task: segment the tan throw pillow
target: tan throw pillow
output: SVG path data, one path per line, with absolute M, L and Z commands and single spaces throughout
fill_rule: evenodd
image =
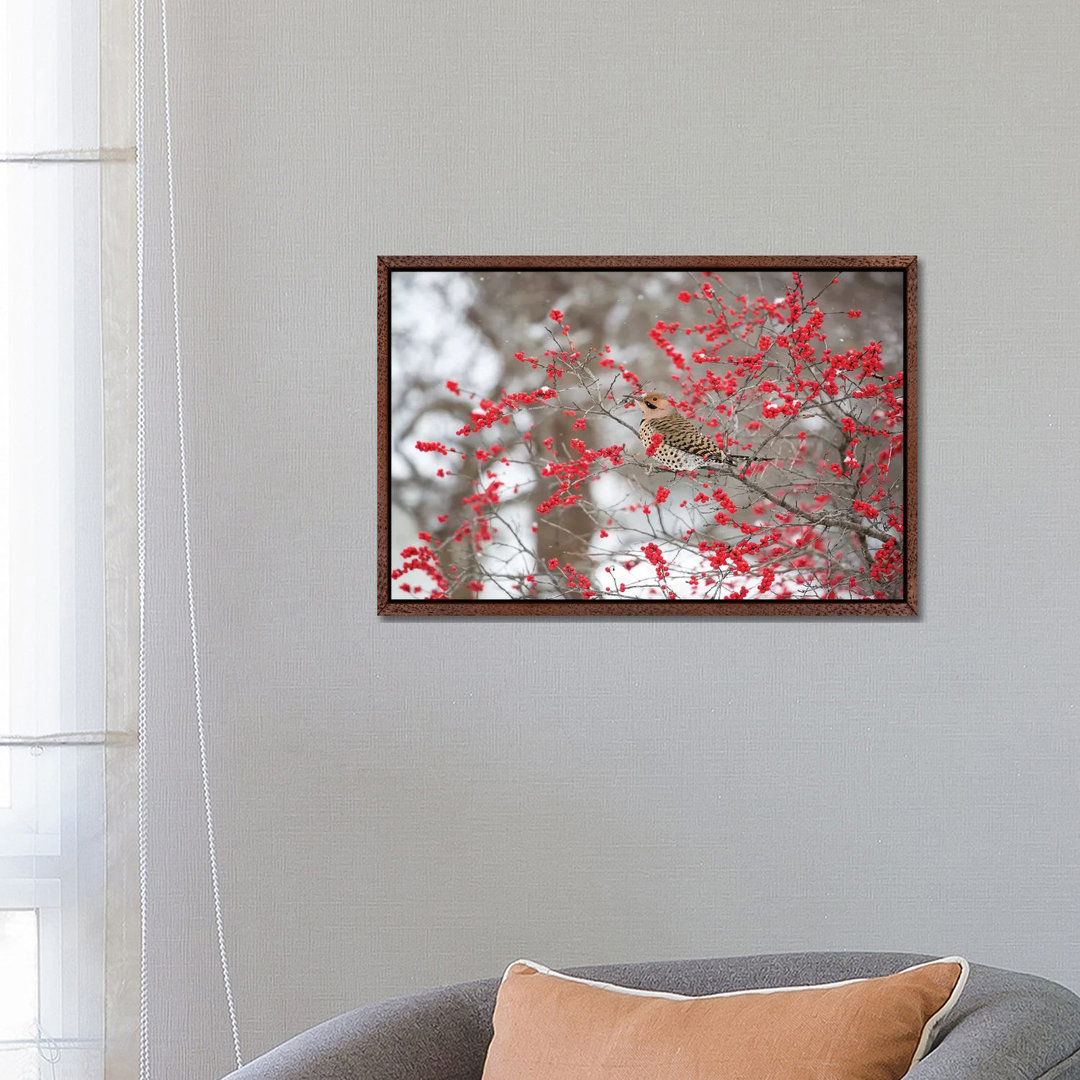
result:
M 494 1033 L 482 1080 L 864 1080 L 897 1080 L 928 1052 L 935 1029 L 956 1003 L 968 976 L 968 963 L 954 957 L 919 965 L 889 976 L 816 986 L 743 991 L 695 998 L 623 988 L 567 976 L 524 960 L 510 965 L 499 988 L 494 1015 Z

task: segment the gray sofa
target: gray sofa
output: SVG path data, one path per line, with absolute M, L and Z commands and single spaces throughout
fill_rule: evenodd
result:
M 498 978 L 441 988 L 357 1009 L 305 1032 L 230 1075 L 229 1080 L 480 1080 L 492 1030 L 491 1023 Z M 1065 988 L 1038 977 L 972 964 L 968 983 L 929 1055 L 907 1074 L 912 1080 L 1080 1080 L 1080 999 Z M 932 958 L 898 953 L 806 953 L 616 965 L 573 969 L 572 973 L 616 984 L 696 996 L 759 987 L 814 984 L 889 974 Z

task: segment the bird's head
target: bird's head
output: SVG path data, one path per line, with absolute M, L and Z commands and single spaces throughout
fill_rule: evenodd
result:
M 634 397 L 634 402 L 646 417 L 657 417 L 668 412 L 673 408 L 670 399 L 664 394 L 653 392 L 640 397 Z

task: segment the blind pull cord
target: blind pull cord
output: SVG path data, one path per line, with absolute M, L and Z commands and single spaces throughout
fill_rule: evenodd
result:
M 143 929 L 140 986 L 140 1080 L 151 1080 L 146 953 L 146 918 L 148 910 L 147 866 L 147 729 L 145 593 L 146 537 L 146 449 L 144 296 L 145 280 L 145 0 L 136 0 L 136 233 L 138 288 L 138 429 L 137 433 L 139 584 L 139 833 L 140 901 Z M 230 976 L 221 901 L 199 661 L 198 627 L 193 584 L 194 577 L 189 512 L 183 386 L 174 173 L 171 118 L 167 0 L 160 0 L 163 89 L 163 102 L 168 198 L 169 242 L 173 313 L 173 348 L 175 364 L 177 437 L 187 598 L 198 747 L 216 934 L 236 1066 L 243 1066 L 235 1006 Z

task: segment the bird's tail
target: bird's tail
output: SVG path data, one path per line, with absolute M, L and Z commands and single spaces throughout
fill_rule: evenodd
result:
M 722 464 L 729 464 L 735 462 L 739 462 L 747 464 L 760 462 L 765 463 L 774 462 L 781 459 L 773 458 L 764 458 L 751 455 L 737 454 L 732 454 L 721 451 L 722 456 L 716 459 Z

